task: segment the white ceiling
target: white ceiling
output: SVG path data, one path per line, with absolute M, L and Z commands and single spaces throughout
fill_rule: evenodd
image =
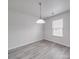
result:
M 9 1 L 9 5 L 7 6 L 9 6 L 9 10 L 18 11 L 16 12 L 24 13 L 28 15 L 34 16 L 35 17 L 39 17 L 39 13 L 40 11 L 38 3 L 41 1 L 42 3 L 42 16 L 43 18 L 47 17 L 52 16 L 65 11 L 70 9 L 70 1 L 68 0 L 7 0 Z

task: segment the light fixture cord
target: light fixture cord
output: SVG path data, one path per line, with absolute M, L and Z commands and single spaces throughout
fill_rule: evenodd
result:
M 42 3 L 40 2 L 39 1 L 40 9 L 40 20 L 41 18 L 41 7 Z

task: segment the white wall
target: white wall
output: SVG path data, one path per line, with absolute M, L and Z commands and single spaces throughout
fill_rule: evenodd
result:
M 38 19 L 35 17 L 33 17 L 29 15 L 28 17 L 28 15 L 17 12 L 10 10 L 9 11 L 9 18 L 8 22 L 10 22 L 8 24 L 9 28 L 8 29 L 9 33 L 7 34 L 9 35 L 8 39 L 9 37 L 8 44 L 9 42 L 8 46 L 9 44 L 8 48 L 9 50 L 14 48 L 28 44 L 39 40 L 43 39 L 43 34 L 42 29 L 43 25 L 36 24 L 35 21 Z
M 60 14 L 53 17 L 50 17 L 50 18 L 46 20 L 46 23 L 44 28 L 45 30 L 44 35 L 44 39 L 46 39 L 50 41 L 54 41 L 54 42 L 68 46 L 70 45 L 70 37 L 69 39 L 70 35 L 69 37 L 70 33 L 70 26 L 69 28 L 70 24 L 69 25 L 70 21 L 70 14 L 69 13 L 71 12 L 67 11 L 65 12 Z M 63 37 L 57 37 L 52 35 L 52 21 L 55 20 L 60 19 L 63 18 L 64 23 L 63 27 L 64 25 L 64 33 L 63 31 L 64 35 Z

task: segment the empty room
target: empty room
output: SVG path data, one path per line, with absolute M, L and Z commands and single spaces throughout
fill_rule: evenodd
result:
M 8 59 L 70 59 L 70 0 L 8 0 Z

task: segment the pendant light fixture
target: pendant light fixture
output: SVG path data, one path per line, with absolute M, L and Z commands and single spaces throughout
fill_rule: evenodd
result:
M 39 1 L 40 11 L 40 18 L 35 22 L 38 24 L 44 24 L 46 22 L 44 21 L 46 20 L 42 19 L 41 14 L 41 7 L 42 3 L 40 2 Z

